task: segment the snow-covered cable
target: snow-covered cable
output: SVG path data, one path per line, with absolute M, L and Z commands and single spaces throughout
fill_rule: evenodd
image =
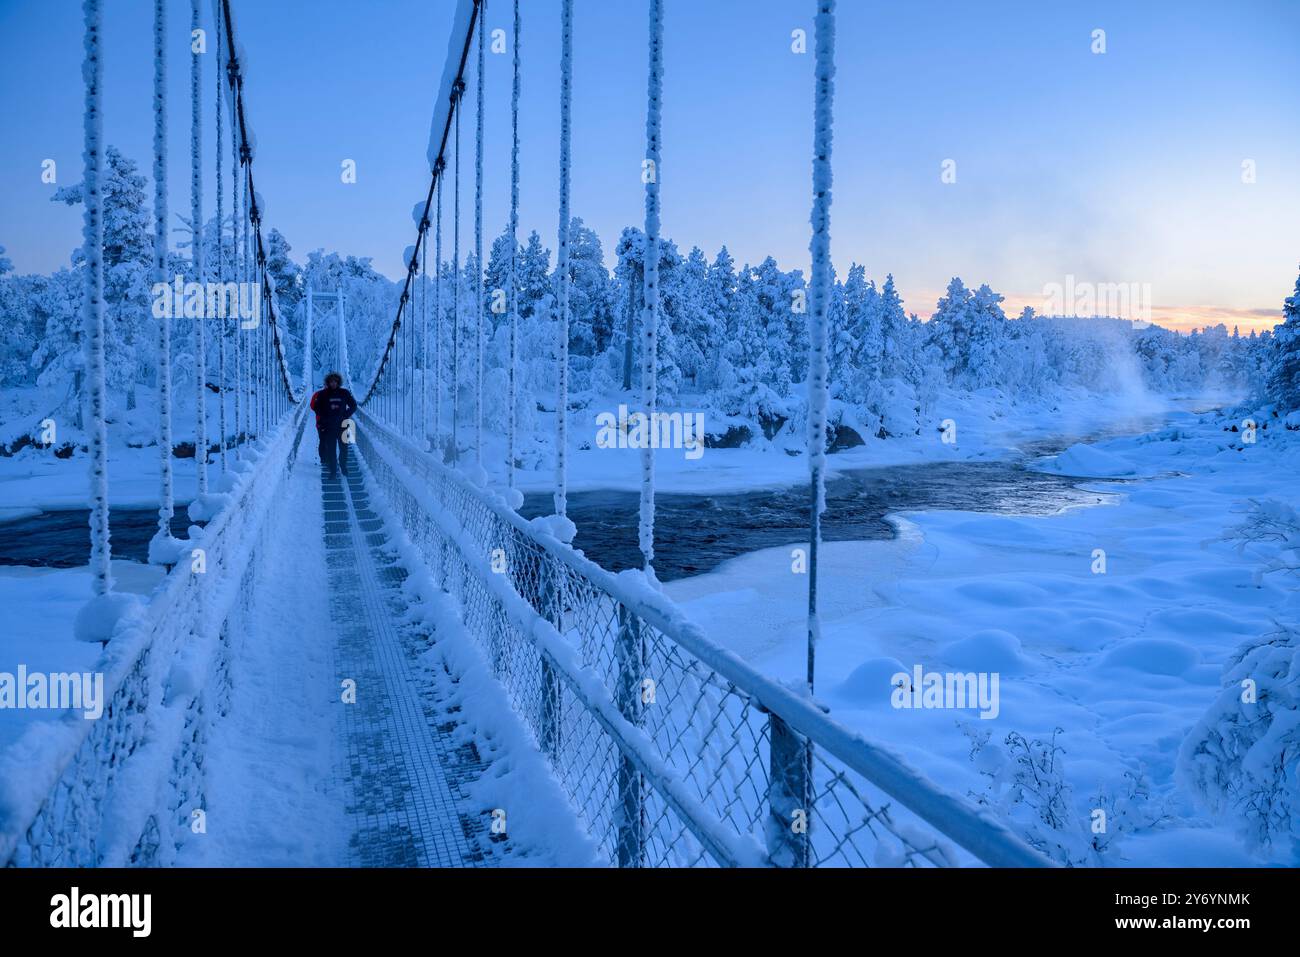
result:
M 515 452 L 517 417 L 517 343 L 518 333 L 517 240 L 519 213 L 519 104 L 521 88 L 520 75 L 520 43 L 521 21 L 519 0 L 513 0 L 513 73 L 511 107 L 512 138 L 511 161 L 511 201 L 509 225 L 509 265 L 507 277 L 509 319 L 509 343 L 507 459 L 506 463 L 508 488 L 514 489 Z
M 248 280 L 244 274 L 245 265 L 239 240 L 239 230 L 241 222 L 238 151 L 238 138 L 236 134 L 235 116 L 232 110 L 231 120 L 230 157 L 232 224 L 232 270 L 235 280 L 244 283 Z M 237 315 L 233 330 L 235 387 L 234 396 L 235 453 L 237 459 L 242 459 L 243 453 L 243 395 L 242 340 L 239 317 Z M 232 104 L 234 101 L 234 81 L 229 60 L 227 66 L 227 83 L 231 86 Z
M 809 330 L 810 346 L 808 392 L 808 450 L 810 473 L 810 545 L 808 571 L 807 660 L 807 682 L 810 692 L 814 689 L 816 647 L 820 637 L 818 609 L 818 557 L 821 535 L 821 516 L 825 506 L 824 474 L 828 399 L 827 321 L 831 282 L 830 237 L 832 114 L 834 64 L 835 0 L 819 0 L 816 18 L 814 141 L 812 172 L 813 197 L 812 214 L 810 314 Z
M 434 324 L 435 350 L 434 363 L 435 367 L 434 386 L 434 424 L 435 446 L 440 459 L 443 451 L 441 401 L 443 364 L 442 353 L 442 328 L 443 316 L 442 277 L 442 193 L 443 179 L 439 170 L 437 174 L 436 195 L 435 256 L 435 309 Z
M 154 183 L 154 282 L 168 284 L 167 237 L 168 216 L 167 193 L 167 44 L 166 37 L 167 15 L 167 0 L 155 0 L 154 7 Z M 171 523 L 174 513 L 174 485 L 172 463 L 172 419 L 170 318 L 165 315 L 158 322 L 158 371 L 160 482 L 159 524 L 157 537 L 160 542 L 171 538 Z
M 459 344 L 461 320 L 461 310 L 460 295 L 462 283 L 459 254 L 460 226 L 460 112 L 459 105 L 463 95 L 463 83 L 456 88 L 457 103 L 454 112 L 455 137 L 454 148 L 454 159 L 455 167 L 453 185 L 454 196 L 453 211 L 453 310 L 452 333 L 452 389 L 451 458 L 453 462 L 459 459 L 458 431 L 459 389 Z
M 567 511 L 567 456 L 568 354 L 570 299 L 569 255 L 570 225 L 572 58 L 572 0 L 562 0 L 561 15 L 560 149 L 560 163 L 558 245 L 556 274 L 557 296 L 557 344 L 556 471 L 554 497 L 555 514 L 563 516 Z
M 650 0 L 649 29 L 649 65 L 646 128 L 646 158 L 642 177 L 645 183 L 644 300 L 642 314 L 642 402 L 648 428 L 653 432 L 657 401 L 657 327 L 659 319 L 659 251 L 660 229 L 659 180 L 661 172 L 661 125 L 663 70 L 663 39 L 662 0 Z M 641 450 L 642 466 L 639 517 L 639 542 L 646 572 L 653 577 L 655 504 L 654 449 L 647 441 Z
M 224 252 L 223 107 L 222 46 L 221 42 L 222 28 L 221 18 L 217 17 L 215 24 L 215 33 L 217 40 L 216 67 L 214 71 L 216 82 L 215 115 L 215 161 L 217 248 L 216 280 L 223 283 L 226 279 Z M 226 368 L 226 341 L 228 317 L 218 316 L 218 357 L 219 431 L 220 468 L 223 474 L 227 471 Z
M 483 302 L 483 246 L 482 235 L 483 205 L 483 161 L 485 68 L 484 45 L 485 30 L 478 29 L 476 92 L 476 135 L 475 266 L 473 293 L 476 306 L 476 365 L 475 386 L 476 390 L 475 413 L 475 465 L 481 465 L 483 384 L 484 313 Z
M 429 365 L 428 339 L 429 333 L 429 296 L 427 263 L 428 243 L 424 240 L 421 245 L 422 260 L 421 269 L 421 375 L 420 379 L 421 431 L 423 439 L 427 444 L 429 433 L 429 385 L 428 381 Z M 426 218 L 423 224 L 422 240 L 427 238 L 428 223 Z
M 206 280 L 203 247 L 202 193 L 202 108 L 201 104 L 202 62 L 200 54 L 192 52 L 190 57 L 191 101 L 191 212 L 192 246 L 191 250 L 195 283 L 203 284 Z M 206 406 L 205 397 L 206 364 L 205 359 L 205 321 L 200 317 L 194 319 L 194 331 L 196 402 L 195 462 L 198 474 L 198 493 L 201 498 L 208 494 Z M 201 28 L 200 0 L 191 0 L 191 36 Z
M 101 179 L 103 161 L 101 103 L 103 72 L 101 45 L 101 10 L 99 0 L 84 0 L 83 7 L 85 28 L 83 77 L 85 82 L 84 139 L 83 251 L 85 259 L 82 315 L 89 389 L 90 473 L 89 518 L 91 542 L 90 566 L 94 595 L 104 595 L 113 590 L 109 521 L 106 404 L 105 335 L 103 309 L 103 233 Z

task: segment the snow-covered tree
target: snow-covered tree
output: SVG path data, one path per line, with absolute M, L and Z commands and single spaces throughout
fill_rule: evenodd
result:
M 1271 354 L 1268 359 L 1266 388 L 1268 397 L 1286 411 L 1300 409 L 1300 278 L 1297 278 L 1294 293 L 1284 301 L 1283 311 L 1284 322 L 1273 329 Z

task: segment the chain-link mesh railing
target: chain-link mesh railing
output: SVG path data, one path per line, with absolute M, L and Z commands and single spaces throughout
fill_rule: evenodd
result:
M 527 522 L 498 500 L 363 412 L 357 438 L 367 467 L 436 582 L 459 602 L 464 622 L 560 781 L 589 833 L 611 862 L 623 866 L 741 865 L 824 866 L 927 866 L 982 861 L 1003 866 L 1046 863 L 1004 827 L 971 805 L 942 791 L 890 753 L 834 723 L 807 698 L 766 678 L 709 641 L 636 571 L 613 575 L 547 533 L 545 518 Z M 939 833 L 956 841 L 973 855 L 964 858 Z
M 170 864 L 204 803 L 203 758 L 210 724 L 228 709 L 230 637 L 241 634 L 258 592 L 257 557 L 271 531 L 267 518 L 299 442 L 305 405 L 292 409 L 217 515 L 198 534 L 184 560 L 170 570 L 138 615 L 122 621 L 96 667 L 104 679 L 104 711 L 96 720 L 86 720 L 79 711 L 36 724 L 0 757 L 0 863 L 21 866 L 110 866 Z

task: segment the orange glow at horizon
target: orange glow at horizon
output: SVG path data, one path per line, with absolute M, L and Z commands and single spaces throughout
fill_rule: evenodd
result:
M 1247 335 L 1252 331 L 1264 333 L 1283 321 L 1281 308 L 1245 308 L 1207 305 L 1183 306 L 1166 306 L 1152 305 L 1149 318 L 1153 324 L 1184 333 L 1222 323 L 1230 331 L 1236 326 L 1242 335 Z M 1016 318 L 1026 305 L 1043 314 L 1043 296 L 1006 295 L 1001 305 L 1008 318 Z M 935 305 L 922 309 L 913 307 L 905 300 L 904 307 L 909 314 L 915 312 L 920 319 L 928 320 L 934 312 Z M 921 301 L 936 303 L 945 293 L 940 292 L 932 295 L 924 295 Z

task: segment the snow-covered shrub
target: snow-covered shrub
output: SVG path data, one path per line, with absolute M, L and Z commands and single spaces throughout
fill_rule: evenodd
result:
M 1237 542 L 1239 550 L 1244 551 L 1249 548 L 1262 554 L 1263 561 L 1255 573 L 1256 584 L 1260 584 L 1264 576 L 1278 571 L 1300 576 L 1300 512 L 1289 503 L 1275 499 L 1248 499 L 1244 506 L 1245 520 L 1224 533 L 1224 540 Z
M 1214 813 L 1234 820 L 1251 847 L 1282 863 L 1300 863 L 1300 641 L 1300 630 L 1282 625 L 1277 631 L 1246 643 L 1228 660 L 1223 673 L 1223 689 L 1213 705 L 1190 731 L 1179 752 L 1177 770 L 1179 781 Z
M 1128 770 L 1123 775 L 1126 786 L 1117 792 L 1101 786 L 1087 804 L 1089 814 L 1085 817 L 1078 811 L 1064 773 L 1063 747 L 1056 741 L 1063 729 L 1055 729 L 1050 740 L 1030 739 L 1015 731 L 1008 733 L 1001 746 L 990 742 L 992 732 L 968 723 L 958 725 L 971 742 L 970 759 L 988 782 L 983 793 L 971 793 L 978 803 L 994 808 L 1000 817 L 1030 845 L 1054 861 L 1067 866 L 1096 866 L 1121 862 L 1120 837 L 1157 826 L 1170 817 L 1162 800 L 1153 797 L 1144 769 Z
M 999 817 L 1029 844 L 1054 861 L 1067 866 L 1094 866 L 1099 863 L 1099 855 L 1088 828 L 1074 809 L 1070 788 L 1065 779 L 1061 756 L 1065 750 L 1056 742 L 1063 729 L 1055 729 L 1050 740 L 1029 739 L 1018 732 L 1009 732 L 1001 745 L 990 742 L 991 731 L 982 731 L 969 724 L 959 725 L 971 742 L 970 757 L 980 774 L 989 779 L 985 791 L 970 795 L 979 803 L 995 809 Z
M 1234 820 L 1250 846 L 1281 862 L 1300 863 L 1300 641 L 1300 627 L 1293 622 L 1279 622 L 1274 632 L 1245 641 L 1224 665 L 1222 692 L 1185 739 L 1179 753 L 1177 773 L 1182 783 L 1214 813 Z M 1240 550 L 1251 549 L 1261 560 L 1255 576 L 1259 585 L 1265 576 L 1280 572 L 1289 577 L 1300 575 L 1300 514 L 1291 504 L 1273 499 L 1246 501 L 1244 521 L 1225 532 L 1224 539 L 1236 541 Z

